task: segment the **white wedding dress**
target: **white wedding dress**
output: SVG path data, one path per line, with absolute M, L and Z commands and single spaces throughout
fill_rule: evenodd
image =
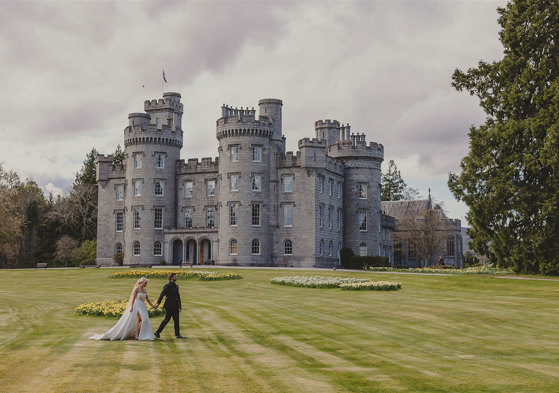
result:
M 123 340 L 127 338 L 135 336 L 135 332 L 138 322 L 138 313 L 140 314 L 142 321 L 139 334 L 138 335 L 138 340 L 154 340 L 154 336 L 145 302 L 146 297 L 146 293 L 138 292 L 134 303 L 132 312 L 130 312 L 130 306 L 127 307 L 122 316 L 116 324 L 104 334 L 97 334 L 88 338 L 95 340 Z

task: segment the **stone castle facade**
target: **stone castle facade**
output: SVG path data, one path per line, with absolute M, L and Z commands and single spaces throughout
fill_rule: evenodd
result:
M 352 133 L 349 125 L 342 125 L 336 120 L 320 120 L 315 123 L 315 137 L 300 139 L 297 153 L 285 152 L 285 138 L 282 133 L 282 101 L 277 99 L 261 99 L 257 110 L 222 106 L 216 129 L 219 156 L 214 160 L 210 158 L 180 160 L 184 136 L 182 125 L 183 106 L 178 93 L 165 93 L 162 99 L 144 102 L 144 113 L 129 113 L 129 124 L 124 131 L 125 160 L 123 165 L 114 165 L 112 156 L 99 155 L 97 162 L 97 175 L 99 195 L 97 264 L 111 264 L 115 253 L 123 252 L 125 265 L 158 265 L 163 260 L 168 264 L 205 264 L 261 266 L 332 267 L 338 260 L 339 249 L 349 246 L 356 254 L 392 257 L 393 252 L 389 234 L 394 228 L 394 218 L 382 214 L 380 195 L 381 168 L 384 153 L 382 144 L 365 142 L 365 135 Z

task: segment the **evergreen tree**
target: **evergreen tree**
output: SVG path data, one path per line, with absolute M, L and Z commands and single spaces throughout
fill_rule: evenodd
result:
M 78 185 L 85 184 L 96 185 L 96 166 L 95 162 L 98 155 L 97 149 L 93 148 L 87 155 L 82 167 L 78 173 L 77 172 L 76 177 L 74 185 L 80 184 Z
M 504 55 L 501 60 L 490 63 L 481 60 L 477 67 L 464 72 L 459 70 L 454 71 L 452 84 L 459 92 L 464 90 L 479 98 L 480 104 L 487 116 L 485 124 L 469 129 L 470 148 L 468 155 L 461 161 L 461 174 L 449 174 L 449 187 L 457 199 L 465 202 L 469 208 L 467 218 L 472 228 L 469 232 L 474 250 L 489 257 L 501 266 L 511 267 L 520 272 L 555 274 L 559 272 L 559 2 L 543 0 L 516 0 L 499 9 L 500 39 L 504 48 Z
M 113 154 L 113 165 L 118 165 L 122 166 L 124 164 L 125 154 L 120 145 L 119 143 L 114 153 Z
M 394 161 L 390 159 L 387 174 L 382 174 L 381 181 L 381 201 L 395 201 L 405 199 L 406 188 L 407 186 L 402 177 Z

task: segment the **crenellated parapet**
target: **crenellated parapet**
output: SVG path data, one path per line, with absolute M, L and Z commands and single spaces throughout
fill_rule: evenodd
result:
M 228 137 L 240 137 L 244 136 L 269 138 L 272 134 L 272 131 L 270 119 L 266 116 L 260 116 L 256 119 L 256 111 L 253 107 L 252 109 L 234 108 L 224 104 L 222 107 L 222 117 L 216 121 L 216 135 L 218 140 Z
M 171 126 L 165 125 L 158 128 L 156 124 L 149 124 L 149 117 L 137 116 L 142 114 L 135 113 L 128 116 L 132 124 L 125 128 L 124 133 L 124 145 L 125 147 L 133 145 L 144 144 L 157 144 L 182 148 L 183 144 L 183 130 L 173 130 Z
M 104 181 L 112 179 L 125 178 L 126 176 L 126 165 L 113 165 L 114 155 L 107 155 L 99 154 L 96 159 L 96 181 Z
M 285 155 L 281 155 L 279 158 L 278 167 L 281 168 L 296 167 L 301 166 L 300 159 L 301 155 L 300 152 L 294 153 L 290 151 L 288 151 Z
M 327 154 L 332 157 L 341 158 L 365 158 L 382 161 L 384 158 L 384 146 L 375 142 L 371 142 L 367 145 L 364 135 L 353 134 L 360 139 L 345 141 L 339 141 L 338 143 L 328 146 L 327 150 Z
M 192 159 L 188 159 L 188 161 L 183 160 L 177 161 L 177 175 L 183 174 L 204 173 L 217 173 L 219 168 L 219 158 L 217 157 L 213 161 L 211 157 L 206 157 L 201 159 L 201 163 L 197 158 Z
M 149 113 L 155 111 L 166 111 L 170 109 L 178 112 L 183 113 L 183 104 L 180 103 L 181 96 L 180 93 L 172 92 L 166 92 L 161 99 L 146 100 L 144 103 L 144 110 Z

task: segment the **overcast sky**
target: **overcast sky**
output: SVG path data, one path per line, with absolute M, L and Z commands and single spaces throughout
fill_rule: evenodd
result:
M 298 139 L 314 136 L 314 121 L 333 118 L 352 125 L 352 131 L 366 134 L 368 140 L 384 144 L 386 170 L 389 159 L 394 159 L 405 181 L 426 197 L 430 186 L 433 198 L 443 201 L 451 217 L 464 220 L 466 206 L 455 201 L 447 186 L 448 173 L 458 171 L 461 158 L 468 153 L 468 127 L 484 121 L 477 99 L 450 87 L 452 71 L 475 66 L 480 59 L 490 61 L 502 58 L 502 48 L 498 39 L 497 7 L 505 5 L 505 1 L 257 2 L 253 1 L 179 2 L 0 2 L 0 163 L 24 177 L 32 177 L 47 193 L 68 190 L 92 146 L 105 155 L 113 152 L 117 144 L 122 144 L 128 113 L 143 111 L 143 100 L 161 97 L 163 68 L 168 80 L 162 90 L 182 93 L 184 142 L 182 159 L 218 156 L 215 123 L 223 103 L 239 107 L 256 107 L 260 98 L 283 99 L 283 124 L 288 150 L 296 150 Z

